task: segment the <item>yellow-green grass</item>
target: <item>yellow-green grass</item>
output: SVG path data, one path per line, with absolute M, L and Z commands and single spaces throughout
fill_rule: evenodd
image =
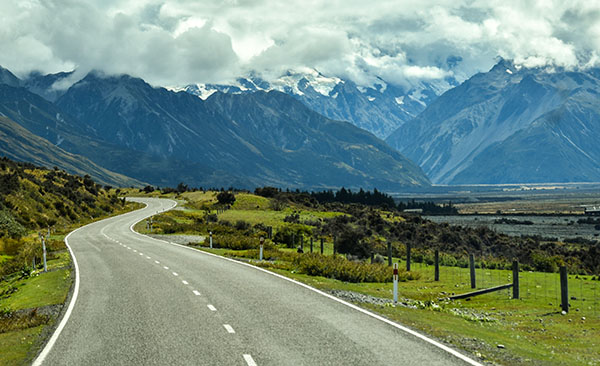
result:
M 2 265 L 2 263 L 11 259 L 12 257 L 13 256 L 4 255 L 0 255 L 0 265 Z
M 38 326 L 32 328 L 4 333 L 0 334 L 0 365 L 11 366 L 23 365 L 32 346 L 36 343 L 41 332 L 45 326 Z
M 13 294 L 9 298 L 2 301 L 2 307 L 12 310 L 25 309 L 33 308 L 64 303 L 70 286 L 70 270 L 66 269 L 62 269 L 44 273 L 44 271 L 30 278 L 17 281 L 11 285 L 18 288 L 18 291 Z M 1 288 L 5 287 L 9 284 L 3 284 Z

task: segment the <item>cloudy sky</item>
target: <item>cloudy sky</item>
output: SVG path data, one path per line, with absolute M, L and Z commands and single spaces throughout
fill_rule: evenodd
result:
M 134 0 L 1 0 L 0 5 L 0 65 L 22 76 L 33 70 L 46 73 L 78 69 L 80 74 L 96 68 L 109 73 L 126 73 L 141 77 L 156 85 L 178 85 L 197 82 L 222 82 L 254 71 L 270 78 L 288 70 L 316 69 L 325 75 L 351 79 L 362 85 L 369 85 L 378 76 L 389 82 L 399 84 L 421 80 L 442 78 L 448 75 L 463 79 L 477 72 L 488 70 L 500 56 L 527 66 L 555 65 L 570 68 L 596 66 L 600 61 L 600 1 L 567 1 L 487 0 L 481 1 L 329 0 L 325 1 L 303 0 L 180 0 L 176 1 Z

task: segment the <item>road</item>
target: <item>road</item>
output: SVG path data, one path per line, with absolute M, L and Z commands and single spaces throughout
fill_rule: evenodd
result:
M 157 212 L 171 208 L 175 203 L 169 200 L 149 199 L 135 199 L 147 204 L 147 208 L 84 226 L 70 235 L 67 240 L 77 261 L 79 279 L 71 310 L 34 364 L 53 365 L 385 365 L 463 365 L 468 363 L 442 349 L 383 321 L 308 288 L 247 265 L 150 238 L 133 232 L 130 228 L 133 224 Z

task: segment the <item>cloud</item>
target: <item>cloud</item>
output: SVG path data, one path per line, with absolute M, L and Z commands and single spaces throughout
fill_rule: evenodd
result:
M 514 60 L 518 64 L 529 67 L 551 65 L 573 68 L 596 66 L 600 59 L 600 3 L 587 1 L 479 0 L 432 1 L 386 0 L 371 2 L 355 0 L 305 1 L 245 0 L 209 1 L 173 0 L 5 0 L 0 3 L 0 20 L 4 26 L 0 30 L 0 64 L 22 75 L 32 70 L 54 72 L 75 69 L 85 70 L 98 69 L 108 73 L 127 73 L 144 78 L 154 84 L 171 85 L 195 82 L 217 82 L 229 80 L 251 71 L 273 76 L 291 69 L 314 68 L 327 75 L 349 78 L 361 85 L 374 84 L 379 76 L 390 83 L 405 84 L 445 78 L 450 75 L 463 79 L 491 67 L 498 56 Z

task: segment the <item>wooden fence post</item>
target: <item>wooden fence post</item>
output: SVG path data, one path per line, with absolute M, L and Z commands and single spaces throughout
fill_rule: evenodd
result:
M 561 305 L 562 311 L 566 312 L 567 314 L 569 311 L 569 306 L 568 283 L 568 277 L 567 270 L 566 266 L 561 266 L 560 269 L 560 274 L 561 296 Z
M 323 254 L 324 252 L 324 244 L 323 237 L 321 237 L 320 240 L 320 253 Z
M 514 260 L 513 263 L 513 299 L 519 299 L 520 297 L 519 273 L 519 265 L 518 261 Z
M 313 237 L 311 237 L 310 240 L 310 253 L 313 253 Z
M 475 265 L 474 254 L 470 254 L 469 257 L 470 276 L 471 284 L 471 288 L 476 288 L 476 282 Z
M 440 279 L 439 258 L 439 250 L 435 250 L 434 255 L 434 264 L 435 268 L 434 275 L 434 281 L 439 281 Z
M 388 260 L 388 266 L 392 266 L 392 247 L 391 242 L 388 242 L 387 250 Z

